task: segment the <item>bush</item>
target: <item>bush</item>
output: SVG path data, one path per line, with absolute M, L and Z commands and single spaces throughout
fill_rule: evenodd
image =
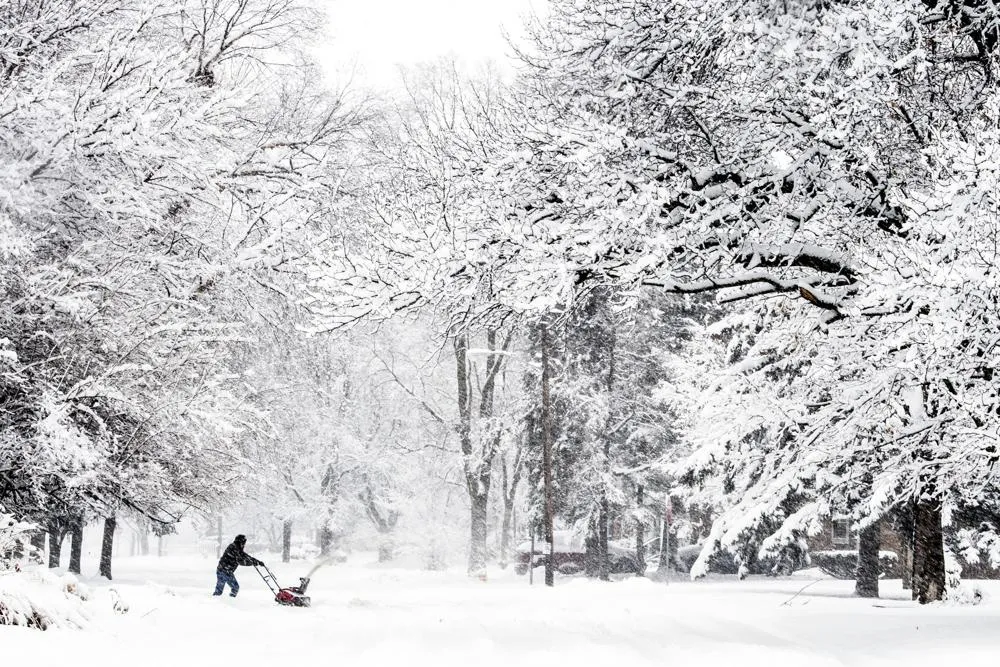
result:
M 88 615 L 84 605 L 89 596 L 87 590 L 71 575 L 57 576 L 44 570 L 31 573 L 16 573 L 10 572 L 0 575 L 0 626 L 13 625 L 45 630 L 52 628 L 82 628 L 86 624 Z
M 717 574 L 737 574 L 739 569 L 732 555 L 725 551 L 718 551 L 709 558 L 709 572 Z M 677 551 L 676 562 L 678 569 L 683 572 L 689 572 L 702 551 L 704 545 L 700 544 L 679 547 Z
M 13 625 L 43 630 L 54 628 L 77 629 L 86 627 L 97 614 L 126 614 L 129 610 L 129 606 L 116 589 L 90 589 L 71 574 L 57 575 L 46 569 L 37 569 L 33 571 L 0 573 L 0 626 Z
M 815 551 L 810 554 L 812 564 L 828 575 L 841 579 L 854 579 L 856 575 L 858 555 L 856 551 L 838 550 L 834 551 Z M 898 555 L 891 551 L 879 551 L 880 577 L 896 577 L 900 575 L 900 568 Z
M 0 571 L 14 569 L 18 562 L 30 554 L 32 550 L 30 538 L 36 527 L 31 524 L 19 521 L 11 514 L 7 513 L 2 505 L 0 505 Z

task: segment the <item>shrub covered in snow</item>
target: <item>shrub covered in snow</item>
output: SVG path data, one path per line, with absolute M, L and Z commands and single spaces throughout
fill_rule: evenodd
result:
M 965 528 L 957 530 L 948 537 L 948 549 L 956 563 L 960 568 L 961 574 L 967 578 L 996 578 L 1000 571 L 1000 534 L 992 523 L 984 522 L 975 528 Z
M 51 628 L 82 628 L 92 616 L 93 610 L 126 613 L 129 608 L 115 589 L 109 589 L 96 596 L 91 593 L 90 589 L 70 574 L 59 576 L 44 569 L 35 569 L 22 572 L 18 566 L 31 551 L 30 534 L 35 529 L 34 525 L 19 521 L 0 507 L 0 625 L 15 625 L 45 630 Z
M 962 579 L 964 567 L 958 555 L 946 546 L 945 551 L 946 577 L 946 594 L 945 601 L 951 604 L 963 606 L 968 605 L 979 605 L 985 597 L 983 591 L 979 586 Z
M 88 590 L 71 575 L 57 576 L 45 570 L 24 573 L 10 572 L 0 574 L 0 625 L 17 625 L 45 630 L 51 628 L 79 628 L 85 625 L 89 616 L 84 604 L 90 598 Z
M 0 571 L 13 569 L 18 561 L 29 555 L 32 549 L 30 542 L 30 534 L 36 528 L 32 524 L 20 521 L 12 514 L 8 513 L 2 505 L 0 505 Z
M 708 562 L 708 572 L 716 574 L 736 574 L 739 568 L 731 554 L 725 551 L 718 551 L 713 553 Z M 692 568 L 697 561 L 703 549 L 703 544 L 697 544 L 679 547 L 677 551 L 676 563 L 679 570 L 685 572 L 691 572 Z

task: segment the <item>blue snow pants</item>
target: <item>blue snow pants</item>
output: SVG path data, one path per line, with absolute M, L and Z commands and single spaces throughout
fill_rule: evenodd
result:
M 229 573 L 217 570 L 217 583 L 213 595 L 218 596 L 222 595 L 225 586 L 228 584 L 230 588 L 230 596 L 233 597 L 237 596 L 239 589 L 239 584 L 233 573 Z

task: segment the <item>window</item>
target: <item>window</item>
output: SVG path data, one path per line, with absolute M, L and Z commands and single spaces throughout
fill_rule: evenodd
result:
M 841 545 L 845 546 L 850 545 L 851 540 L 850 525 L 850 520 L 845 518 L 841 518 L 832 520 L 832 541 L 834 545 Z

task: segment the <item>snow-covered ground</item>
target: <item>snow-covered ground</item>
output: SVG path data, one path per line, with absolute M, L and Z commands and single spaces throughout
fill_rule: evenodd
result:
M 114 586 L 131 609 L 123 616 L 101 608 L 84 630 L 34 630 L 0 626 L 0 652 L 4 664 L 46 667 L 69 664 L 79 667 L 239 665 L 243 667 L 290 665 L 394 666 L 432 664 L 436 666 L 619 665 L 767 665 L 772 666 L 993 664 L 1000 651 L 1000 585 L 983 584 L 992 599 L 972 608 L 943 605 L 919 608 L 908 601 L 898 582 L 883 582 L 883 600 L 874 601 L 851 598 L 852 582 L 802 577 L 780 580 L 673 582 L 665 584 L 637 579 L 608 583 L 566 578 L 554 589 L 527 585 L 527 578 L 499 572 L 487 582 L 470 581 L 460 573 L 381 568 L 362 555 L 318 571 L 309 589 L 314 605 L 307 609 L 278 607 L 252 568 L 237 572 L 243 588 L 237 599 L 211 597 L 215 560 L 207 557 L 118 558 Z M 273 566 L 281 581 L 289 586 L 309 568 L 306 563 Z M 110 598 L 101 579 L 86 579 L 96 604 Z

